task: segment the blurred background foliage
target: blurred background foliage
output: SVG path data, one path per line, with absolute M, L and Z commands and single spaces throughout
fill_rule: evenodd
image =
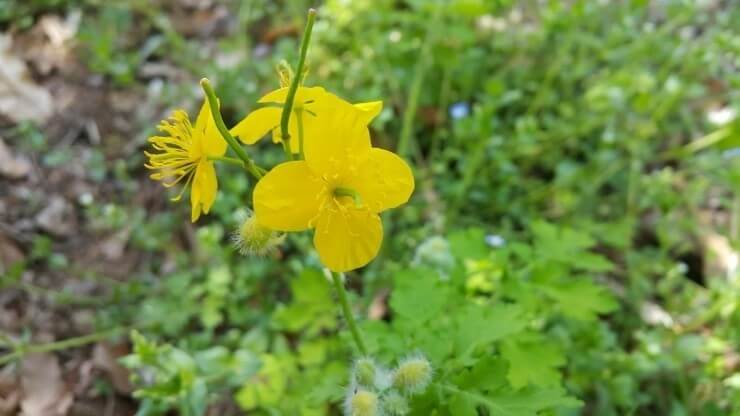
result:
M 193 111 L 200 101 L 197 80 L 207 75 L 216 86 L 227 122 L 233 123 L 253 109 L 257 97 L 279 85 L 274 67 L 283 59 L 294 63 L 306 9 L 317 5 L 319 12 L 308 60 L 307 85 L 320 85 L 351 101 L 384 100 L 384 111 L 371 127 L 374 145 L 397 150 L 414 165 L 418 188 L 410 204 L 389 215 L 381 257 L 348 279 L 372 352 L 390 366 L 409 352 L 422 351 L 431 359 L 448 390 L 432 389 L 414 405 L 418 414 L 485 415 L 531 414 L 644 415 L 740 415 L 740 286 L 737 249 L 740 238 L 740 126 L 734 115 L 740 107 L 740 9 L 734 1 L 693 1 L 327 0 L 318 4 L 307 1 L 26 1 L 0 0 L 0 25 L 26 31 L 42 13 L 81 13 L 74 49 L 85 69 L 105 89 L 135 91 L 150 111 L 135 119 L 135 135 L 107 138 L 87 164 L 88 174 L 116 191 L 84 205 L 85 230 L 110 234 L 126 228 L 126 249 L 144 252 L 133 273 L 120 280 L 89 273 L 106 287 L 95 320 L 97 328 L 135 328 L 125 363 L 133 372 L 140 415 L 178 413 L 319 415 L 340 413 L 351 357 L 332 296 L 307 235 L 291 237 L 277 256 L 245 259 L 228 245 L 253 185 L 237 167 L 219 166 L 221 190 L 212 214 L 191 228 L 187 223 L 187 206 L 163 202 L 143 207 L 135 201 L 148 184 L 141 151 L 157 120 L 177 106 Z M 65 164 L 65 155 L 36 125 L 21 125 L 9 134 L 12 146 L 40 156 L 45 164 Z M 45 235 L 34 236 L 32 255 L 6 275 L 6 285 L 14 285 L 25 268 L 76 269 Z M 280 160 L 280 150 L 265 141 L 251 152 L 268 167 Z M 116 146 L 130 151 L 120 159 Z

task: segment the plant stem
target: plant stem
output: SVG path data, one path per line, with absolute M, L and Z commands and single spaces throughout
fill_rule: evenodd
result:
M 210 156 L 209 155 L 208 160 L 213 161 L 217 161 L 224 162 L 237 165 L 244 167 L 246 167 L 245 166 L 242 160 L 234 158 L 229 157 L 217 156 Z
M 12 361 L 22 358 L 26 353 L 36 353 L 49 352 L 82 346 L 109 338 L 125 328 L 116 327 L 116 328 L 106 330 L 77 337 L 70 338 L 54 342 L 42 344 L 30 345 L 16 345 L 13 352 L 0 357 L 0 366 Z
M 363 355 L 367 355 L 367 350 L 363 341 L 347 299 L 347 293 L 343 281 L 343 274 L 339 273 L 331 272 L 332 279 L 341 305 L 343 314 L 352 334 L 354 340 L 358 348 Z
M 301 82 L 308 46 L 309 45 L 316 13 L 315 9 L 311 8 L 308 12 L 307 20 L 300 48 L 299 60 L 293 77 L 291 81 L 281 115 L 281 138 L 286 155 L 288 159 L 292 159 L 292 153 L 290 145 L 290 135 L 288 130 L 289 122 L 298 86 Z
M 440 19 L 442 15 L 442 6 L 438 4 L 436 9 L 429 25 L 425 33 L 424 42 L 420 51 L 418 60 L 414 69 L 413 80 L 407 98 L 397 152 L 402 157 L 406 157 L 412 141 L 413 129 L 413 124 L 416 113 L 425 75 L 429 66 L 431 46 L 436 38 Z
M 230 133 L 226 127 L 221 114 L 215 93 L 208 79 L 203 77 L 200 82 L 202 88 L 206 96 L 214 120 L 217 128 L 223 137 L 232 149 L 242 161 L 245 168 L 248 172 L 258 180 L 263 176 L 262 171 L 251 159 L 246 152 L 238 143 Z

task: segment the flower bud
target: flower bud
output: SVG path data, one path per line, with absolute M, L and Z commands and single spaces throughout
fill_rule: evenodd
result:
M 375 364 L 371 358 L 365 357 L 356 360 L 353 371 L 353 378 L 357 385 L 368 388 L 375 385 L 377 370 Z
M 238 230 L 233 235 L 231 239 L 241 254 L 246 255 L 264 255 L 273 250 L 283 242 L 285 238 L 285 234 L 280 234 L 259 224 L 256 218 L 253 214 L 246 214 Z
M 395 391 L 392 391 L 386 395 L 382 398 L 383 408 L 388 416 L 402 416 L 406 415 L 410 412 L 410 408 L 407 399 Z
M 345 414 L 348 416 L 379 416 L 378 401 L 378 397 L 375 393 L 365 390 L 359 390 L 352 393 L 348 399 L 346 405 L 346 410 Z
M 432 367 L 428 360 L 422 356 L 406 358 L 397 368 L 393 375 L 393 386 L 405 393 L 418 393 L 424 391 L 430 382 L 432 377 Z

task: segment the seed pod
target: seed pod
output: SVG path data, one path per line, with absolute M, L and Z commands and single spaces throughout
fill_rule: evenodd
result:
M 393 386 L 402 392 L 408 394 L 413 394 L 423 392 L 430 382 L 432 377 L 432 367 L 428 360 L 422 356 L 417 356 L 413 357 L 409 357 L 399 364 L 393 375 Z

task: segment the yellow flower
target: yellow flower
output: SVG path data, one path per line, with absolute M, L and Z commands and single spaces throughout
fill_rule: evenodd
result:
M 301 231 L 315 227 L 314 244 L 324 265 L 333 271 L 340 272 L 362 267 L 378 254 L 384 231 L 378 213 L 405 203 L 414 189 L 414 178 L 408 165 L 399 157 L 391 152 L 371 146 L 366 117 L 349 103 L 339 101 L 331 110 L 315 120 L 315 128 L 322 133 L 305 142 L 305 160 L 282 163 L 274 168 L 257 183 L 253 195 L 254 210 L 258 221 L 269 228 L 281 231 Z
M 149 137 L 149 141 L 156 153 L 144 152 L 150 161 L 144 166 L 157 172 L 151 173 L 151 178 L 162 182 L 165 187 L 170 187 L 185 179 L 185 183 L 181 192 L 172 200 L 176 201 L 180 199 L 188 185 L 192 185 L 191 194 L 191 221 L 195 222 L 202 212 L 208 213 L 215 199 L 218 186 L 214 164 L 208 157 L 218 157 L 224 155 L 227 145 L 217 130 L 208 103 L 204 102 L 194 126 L 190 123 L 187 113 L 182 110 L 175 110 L 168 119 L 160 122 L 158 129 L 166 135 Z
M 302 129 L 304 139 L 308 137 L 313 137 L 317 127 L 322 125 L 321 119 L 331 114 L 332 109 L 342 100 L 320 87 L 299 87 L 296 91 L 293 108 L 289 122 L 288 130 L 292 153 L 299 153 L 299 133 Z M 289 88 L 285 87 L 271 92 L 262 97 L 259 101 L 263 106 L 248 115 L 234 127 L 230 131 L 232 135 L 236 136 L 246 144 L 254 144 L 271 130 L 274 143 L 281 141 L 280 122 L 282 108 Z M 354 108 L 360 118 L 366 126 L 383 110 L 381 101 L 354 104 Z

